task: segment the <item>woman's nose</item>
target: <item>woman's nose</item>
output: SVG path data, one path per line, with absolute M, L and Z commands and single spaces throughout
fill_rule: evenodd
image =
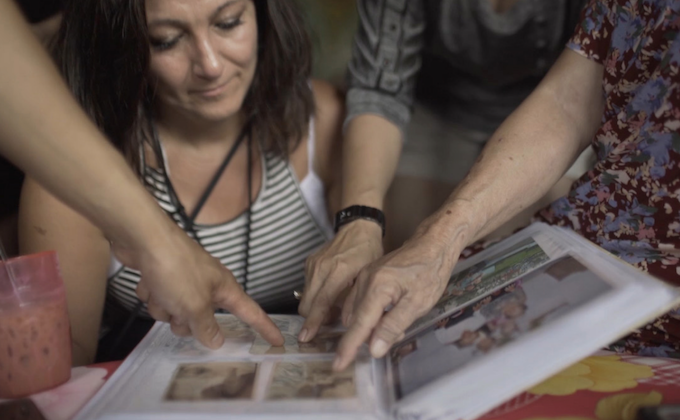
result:
M 194 73 L 200 77 L 208 79 L 217 79 L 222 73 L 222 64 L 216 49 L 209 37 L 204 37 L 196 41 L 196 53 L 193 61 Z

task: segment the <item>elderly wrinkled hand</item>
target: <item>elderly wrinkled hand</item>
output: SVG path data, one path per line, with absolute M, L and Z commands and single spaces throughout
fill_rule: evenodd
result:
M 333 369 L 341 370 L 348 366 L 356 356 L 359 347 L 370 338 L 369 344 L 371 355 L 377 358 L 384 356 L 393 344 L 403 338 L 406 329 L 418 318 L 427 313 L 435 304 L 443 293 L 451 273 L 461 251 L 466 244 L 464 235 L 458 235 L 449 243 L 426 227 L 419 230 L 413 238 L 405 243 L 403 247 L 385 256 L 366 267 L 359 275 L 344 304 L 342 318 L 348 329 L 340 343 Z

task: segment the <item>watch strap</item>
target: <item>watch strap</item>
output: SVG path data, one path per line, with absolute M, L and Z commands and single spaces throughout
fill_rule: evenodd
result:
M 335 214 L 335 232 L 337 232 L 339 228 L 351 222 L 359 219 L 370 220 L 380 225 L 382 229 L 382 235 L 384 238 L 385 232 L 385 215 L 381 210 L 371 207 L 359 205 L 353 205 L 341 210 Z

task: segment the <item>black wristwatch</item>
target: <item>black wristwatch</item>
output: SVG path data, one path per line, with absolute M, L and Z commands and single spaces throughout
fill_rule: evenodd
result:
M 381 226 L 382 230 L 382 235 L 384 238 L 385 232 L 385 218 L 384 214 L 381 210 L 371 207 L 359 205 L 353 205 L 337 212 L 335 218 L 335 232 L 337 233 L 338 229 L 344 225 L 349 223 L 358 219 L 363 219 L 373 221 Z

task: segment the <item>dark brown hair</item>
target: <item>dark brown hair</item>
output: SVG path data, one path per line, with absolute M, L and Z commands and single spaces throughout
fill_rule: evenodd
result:
M 138 167 L 138 151 L 141 143 L 147 139 L 147 103 L 152 100 L 148 83 L 150 52 L 144 0 L 69 0 L 65 7 L 63 21 L 55 47 L 55 55 L 63 75 L 75 96 L 85 110 L 110 140 L 128 159 L 134 167 Z M 258 64 L 252 84 L 242 106 L 242 111 L 251 121 L 254 134 L 266 150 L 285 157 L 296 147 L 304 136 L 314 109 L 314 102 L 309 80 L 311 69 L 311 45 L 302 16 L 294 0 L 252 0 L 255 5 L 258 30 Z

